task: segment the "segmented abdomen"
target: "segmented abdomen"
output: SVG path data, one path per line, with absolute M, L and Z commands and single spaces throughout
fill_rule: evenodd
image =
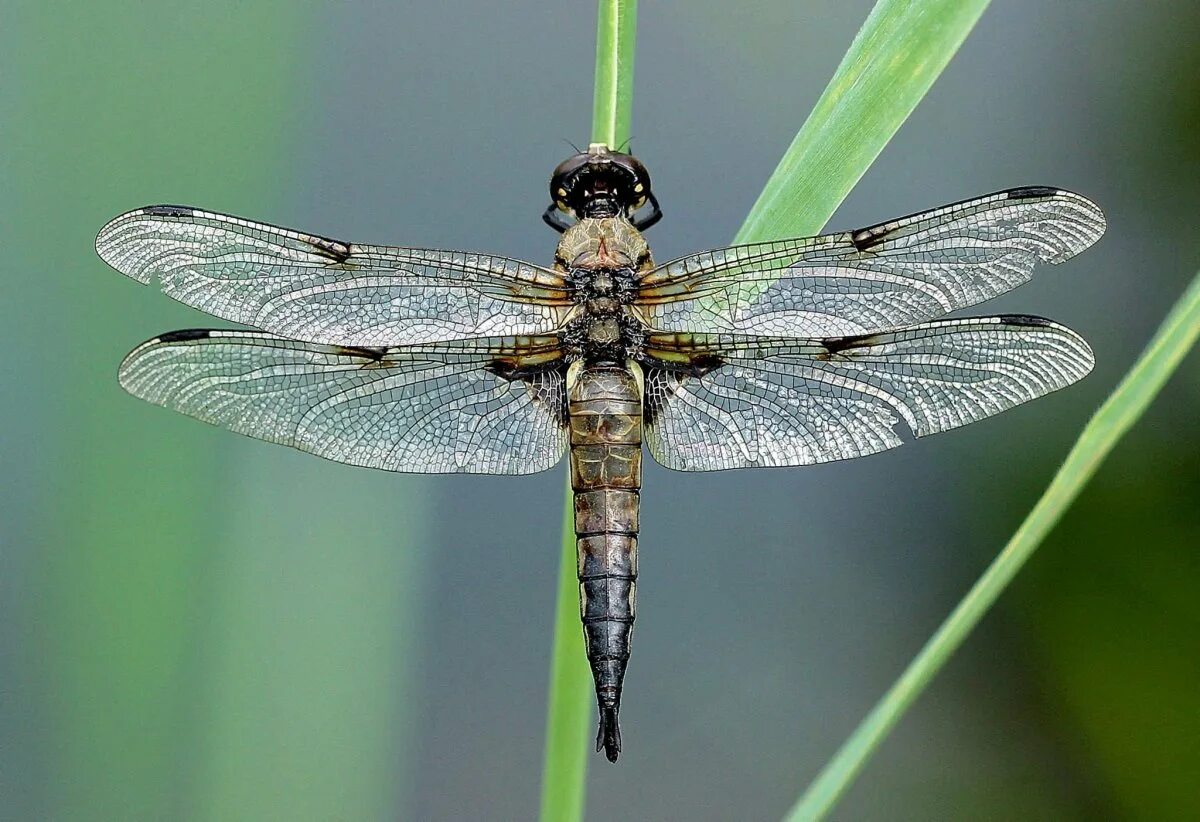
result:
M 617 720 L 622 682 L 629 654 L 636 595 L 638 510 L 641 475 L 642 403 L 637 379 L 631 368 L 591 365 L 579 367 L 569 388 L 571 478 L 574 495 L 581 610 L 589 661 L 592 667 L 600 713 L 600 728 L 596 747 L 604 746 L 609 759 L 614 761 L 621 745 Z

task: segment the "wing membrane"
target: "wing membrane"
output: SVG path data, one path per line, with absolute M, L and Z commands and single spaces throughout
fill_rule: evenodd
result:
M 157 276 L 167 295 L 217 317 L 297 339 L 323 343 L 366 346 L 404 345 L 466 337 L 541 334 L 555 330 L 571 300 L 561 276 L 552 270 L 508 258 L 458 252 L 353 244 L 190 207 L 151 206 L 123 214 L 106 225 L 97 236 L 96 251 L 113 268 L 146 285 Z
M 120 382 L 131 394 L 248 436 L 288 445 L 335 461 L 393 471 L 439 473 L 525 474 L 546 470 L 558 462 L 566 447 L 564 379 L 557 365 L 556 338 L 485 339 L 388 349 L 362 349 L 303 343 L 255 332 L 203 330 L 175 332 L 150 340 L 130 353 L 120 367 Z
M 1054 188 L 1028 187 L 999 192 L 864 229 L 809 238 L 731 247 L 684 257 L 661 265 L 642 278 L 639 301 L 648 324 L 665 331 L 688 332 L 722 331 L 777 336 L 820 337 L 868 333 L 921 323 L 991 298 L 1027 282 L 1038 262 L 1059 264 L 1092 245 L 1106 226 L 1099 208 L 1081 195 Z
M 965 425 L 1066 386 L 1088 374 L 1094 362 L 1086 341 L 1065 327 L 1041 318 L 1014 315 L 940 321 L 881 334 L 813 340 L 779 340 L 732 335 L 653 335 L 648 346 L 660 365 L 646 369 L 647 444 L 656 460 L 668 468 L 697 471 L 750 467 L 804 465 L 863 456 L 903 444 L 893 427 L 901 421 L 918 437 Z

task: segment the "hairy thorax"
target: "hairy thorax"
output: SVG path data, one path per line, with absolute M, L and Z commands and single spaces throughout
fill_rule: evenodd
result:
M 572 287 L 575 306 L 566 324 L 562 338 L 569 360 L 621 363 L 640 357 L 645 337 L 645 327 L 631 312 L 629 307 L 636 296 L 638 278 L 653 266 L 648 246 L 641 234 L 623 217 L 583 219 L 565 232 L 559 244 L 555 259 L 556 268 L 565 273 Z

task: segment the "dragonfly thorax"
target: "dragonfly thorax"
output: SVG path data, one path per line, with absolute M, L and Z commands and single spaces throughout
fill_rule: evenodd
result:
M 631 270 L 643 270 L 650 265 L 649 247 L 640 232 L 624 217 L 602 217 L 583 219 L 565 231 L 558 245 L 555 256 L 556 266 L 565 271 L 627 268 Z
M 610 311 L 621 305 L 627 305 L 633 302 L 637 293 L 637 284 L 635 275 L 632 269 L 625 267 L 620 268 L 576 268 L 569 272 L 568 280 L 572 288 L 572 296 L 574 301 L 595 311 Z
M 566 357 L 569 361 L 580 360 L 589 363 L 622 363 L 631 359 L 640 359 L 645 340 L 645 327 L 619 303 L 611 298 L 604 297 L 590 301 L 581 306 L 579 313 L 567 323 L 561 335 L 561 339 Z

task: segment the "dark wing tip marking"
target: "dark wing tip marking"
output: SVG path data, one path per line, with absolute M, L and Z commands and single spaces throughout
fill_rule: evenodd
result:
M 267 223 L 246 220 L 232 215 L 182 205 L 158 204 L 141 207 L 118 215 L 105 224 L 97 234 L 94 245 L 96 253 L 111 267 L 144 284 L 148 284 L 156 273 L 161 273 L 130 260 L 130 249 L 146 238 L 135 231 L 131 237 L 128 230 L 130 226 L 137 227 L 144 221 L 152 226 L 156 220 L 168 223 L 175 221 L 186 223 L 210 220 L 219 223 L 221 229 L 236 234 L 245 227 L 276 231 L 286 242 L 301 243 L 307 251 L 336 265 L 343 265 L 353 257 L 354 249 L 350 243 L 321 236 L 304 233 Z
M 147 216 L 166 217 L 192 217 L 195 213 L 195 209 L 185 206 L 162 204 L 158 205 L 147 206 L 134 213 L 140 213 Z
M 1093 369 L 1095 362 L 1095 355 L 1086 339 L 1067 326 L 1041 316 L 1021 314 L 1006 314 L 978 320 L 990 320 L 1004 327 L 1029 330 L 1043 329 L 1074 345 L 1078 359 L 1074 364 L 1079 370 L 1077 375 L 1059 387 L 1063 387 L 1080 379 Z
M 1046 199 L 1065 196 L 1081 200 L 1089 205 L 1099 214 L 1099 209 L 1089 201 L 1064 189 L 1048 186 L 1023 186 L 952 204 L 944 208 L 985 201 L 1002 196 L 1010 200 Z M 858 251 L 862 252 L 882 243 L 901 224 L 909 222 L 912 218 L 922 216 L 923 211 L 899 219 L 852 231 L 849 236 L 851 242 Z
M 143 342 L 131 350 L 122 360 L 118 368 L 118 381 L 125 389 L 136 396 L 142 396 L 128 386 L 126 379 L 127 367 L 141 357 L 146 351 L 155 349 L 159 346 L 210 339 L 215 334 L 221 333 L 212 329 L 183 329 L 174 331 L 166 332 Z
M 194 217 L 197 213 L 197 209 L 187 206 L 164 204 L 157 204 L 134 209 L 120 214 L 108 221 L 98 232 L 94 242 L 95 253 L 110 267 L 143 284 L 150 283 L 150 274 L 133 273 L 122 265 L 122 245 L 118 243 L 114 244 L 114 236 L 120 237 L 128 223 L 145 217 L 186 219 Z
M 241 219 L 218 211 L 205 211 L 193 208 L 189 205 L 149 205 L 130 213 L 146 217 L 194 217 L 205 214 L 217 217 L 225 217 L 232 221 Z M 354 253 L 349 243 L 314 234 L 305 234 L 304 238 L 313 251 L 338 263 L 344 263 Z M 285 228 L 269 223 L 261 223 L 265 226 L 280 229 L 283 233 L 299 234 L 292 229 Z
M 212 336 L 212 331 L 208 329 L 185 329 L 165 333 L 153 339 L 148 344 L 169 343 L 173 343 L 207 339 Z
M 1016 200 L 1044 198 L 1057 196 L 1065 192 L 1061 189 L 1055 187 L 1041 186 L 1025 186 L 1011 189 L 1006 192 L 1008 199 Z

